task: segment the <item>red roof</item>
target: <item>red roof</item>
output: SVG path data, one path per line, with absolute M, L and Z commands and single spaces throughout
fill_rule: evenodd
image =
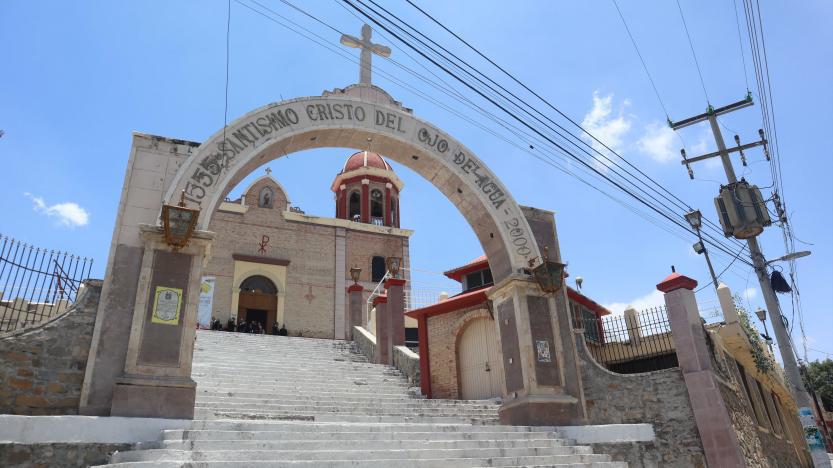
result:
M 361 151 L 355 153 L 348 158 L 344 165 L 342 173 L 344 173 L 359 169 L 363 167 L 372 167 L 385 170 L 392 171 L 391 167 L 382 156 L 376 153 L 365 151 Z
M 462 277 L 469 273 L 483 269 L 488 268 L 489 264 L 486 255 L 482 255 L 466 264 L 444 272 L 445 276 L 458 282 L 462 282 Z

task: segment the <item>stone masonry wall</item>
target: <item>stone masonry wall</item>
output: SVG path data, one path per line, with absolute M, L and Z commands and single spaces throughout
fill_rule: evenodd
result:
M 101 280 L 87 280 L 75 303 L 66 313 L 35 327 L 0 335 L 0 413 L 26 415 L 54 415 L 77 414 L 80 396 L 101 290 Z
M 744 457 L 750 467 L 784 468 L 789 467 L 809 466 L 809 454 L 806 449 L 797 418 L 793 412 L 788 413 L 779 405 L 778 412 L 771 406 L 770 413 L 773 419 L 771 423 L 767 420 L 767 426 L 763 427 L 757 423 L 754 411 L 743 389 L 739 370 L 734 366 L 728 365 L 728 369 L 732 372 L 731 381 L 720 380 L 720 391 L 730 415 Z M 797 449 L 792 443 L 797 439 L 801 448 Z M 781 424 L 782 419 L 789 426 L 785 428 Z M 778 417 L 780 412 L 782 417 Z
M 686 387 L 681 372 L 677 368 L 637 374 L 615 374 L 598 365 L 589 354 L 583 339 L 576 339 L 589 420 L 589 424 L 610 424 L 647 423 L 653 424 L 656 437 L 653 442 L 636 444 L 609 444 L 604 447 L 616 460 L 629 462 L 631 467 L 706 467 L 705 458 Z
M 99 465 L 108 463 L 110 455 L 116 451 L 125 451 L 130 449 L 133 444 L 113 444 L 93 443 L 85 444 L 63 443 L 19 444 L 15 443 L 7 444 L 0 443 L 0 466 L 5 467 L 47 468 L 78 468 Z

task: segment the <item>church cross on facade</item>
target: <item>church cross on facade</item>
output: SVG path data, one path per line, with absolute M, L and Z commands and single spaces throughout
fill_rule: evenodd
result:
M 392 54 L 389 47 L 377 44 L 371 42 L 372 31 L 369 25 L 365 24 L 362 28 L 361 33 L 361 39 L 351 35 L 343 34 L 340 40 L 341 44 L 350 47 L 361 49 L 360 60 L 360 78 L 359 83 L 364 84 L 371 84 L 371 76 L 372 54 L 388 57 Z

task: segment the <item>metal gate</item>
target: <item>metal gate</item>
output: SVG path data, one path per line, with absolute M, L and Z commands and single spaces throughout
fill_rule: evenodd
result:
M 472 321 L 464 330 L 460 336 L 457 348 L 461 398 L 468 400 L 487 399 L 502 396 L 504 384 L 504 375 L 498 347 L 497 335 L 494 321 L 488 318 L 480 318 Z

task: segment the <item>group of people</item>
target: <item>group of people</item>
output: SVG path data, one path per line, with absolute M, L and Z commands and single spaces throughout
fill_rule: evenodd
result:
M 233 317 L 229 318 L 225 326 L 215 317 L 212 317 L 210 324 L 210 329 L 217 331 L 228 331 L 242 333 L 263 334 L 267 334 L 266 326 L 258 321 L 248 321 L 242 320 L 238 322 Z M 270 334 L 275 335 L 286 336 L 289 335 L 285 326 L 278 327 L 278 323 L 273 323 Z

